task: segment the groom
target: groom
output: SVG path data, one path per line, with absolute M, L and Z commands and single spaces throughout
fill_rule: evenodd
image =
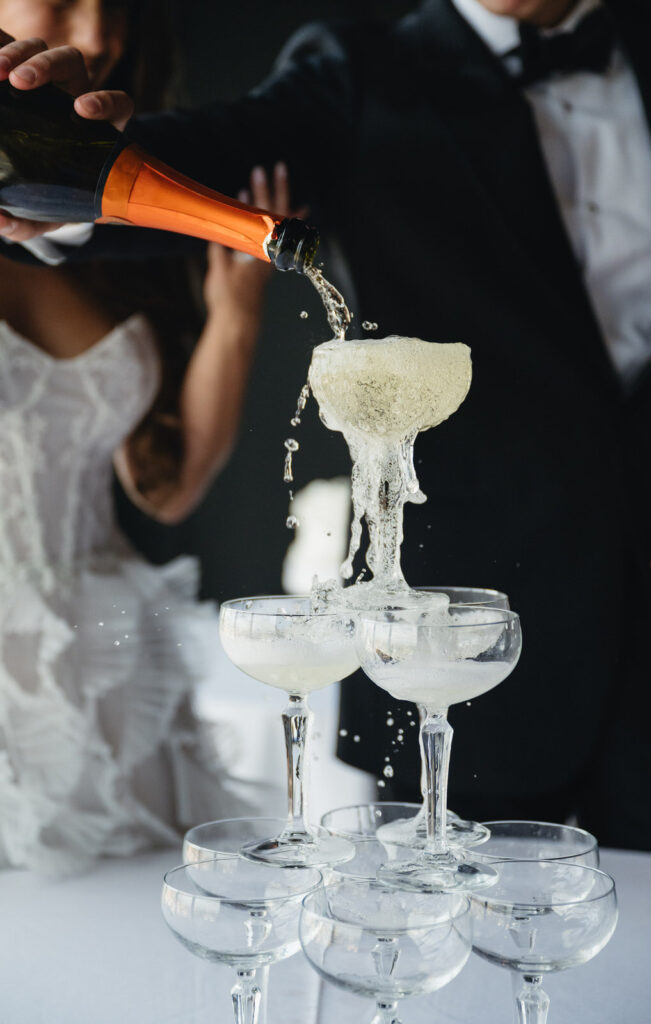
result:
M 641 700 L 649 684 L 651 517 L 651 190 L 651 70 L 642 0 L 430 0 L 395 25 L 306 27 L 287 46 L 272 77 L 239 103 L 151 117 L 128 125 L 132 137 L 180 170 L 234 195 L 254 163 L 288 162 L 297 202 L 309 201 L 313 218 L 344 254 L 356 291 L 356 322 L 377 321 L 380 336 L 396 333 L 471 345 L 474 368 L 472 391 L 457 414 L 416 441 L 416 467 L 429 503 L 406 508 L 403 569 L 411 585 L 488 586 L 506 591 L 523 620 L 524 650 L 516 672 L 496 690 L 450 713 L 455 728 L 449 803 L 459 814 L 479 818 L 577 819 L 605 844 L 651 849 L 651 765 Z M 340 757 L 381 777 L 387 756 L 395 772 L 382 792 L 398 799 L 418 799 L 419 765 L 413 714 L 358 676 L 342 686 Z M 36 54 L 34 42 L 7 45 L 0 55 L 17 88 L 34 87 L 52 76 L 78 93 L 84 90 L 83 71 L 71 53 Z M 136 244 L 140 252 L 157 243 L 155 234 L 99 227 L 84 250 L 90 254 Z M 127 122 L 131 107 L 123 95 L 102 94 L 76 103 L 79 114 Z M 35 231 L 28 225 L 0 220 L 9 238 L 20 240 Z M 18 77 L 24 69 L 36 72 L 33 83 Z

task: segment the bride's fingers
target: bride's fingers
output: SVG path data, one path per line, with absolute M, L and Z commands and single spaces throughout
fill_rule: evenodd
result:
M 3 55 L 12 54 L 14 47 L 20 48 L 23 54 L 22 59 L 16 61 L 9 75 L 9 80 L 14 87 L 23 90 L 36 88 L 48 83 L 53 83 L 73 95 L 77 95 L 88 90 L 89 82 L 87 71 L 81 52 L 72 46 L 63 46 L 48 50 L 42 40 L 29 40 L 11 44 L 3 49 Z M 38 48 L 38 52 L 33 55 L 28 54 Z
M 265 169 L 261 166 L 257 166 L 252 169 L 250 177 L 250 185 L 252 196 L 254 206 L 269 210 L 271 203 L 270 190 L 267 175 Z
M 274 196 L 273 207 L 275 212 L 281 213 L 287 216 L 290 214 L 290 201 L 289 178 L 287 165 L 283 162 L 279 162 L 274 166 L 273 176 Z
M 88 93 L 77 97 L 74 104 L 76 112 L 87 119 L 107 120 L 122 131 L 134 112 L 134 102 L 126 93 L 119 91 L 102 90 Z

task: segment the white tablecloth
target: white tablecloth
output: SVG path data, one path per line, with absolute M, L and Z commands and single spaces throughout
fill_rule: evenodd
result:
M 234 979 L 228 969 L 201 962 L 180 946 L 164 925 L 159 908 L 161 874 L 180 859 L 173 849 L 125 860 L 103 861 L 92 874 L 62 882 L 47 882 L 26 872 L 0 872 L 0 1024 L 232 1024 L 229 989 Z M 607 948 L 590 964 L 549 978 L 545 986 L 551 997 L 550 1024 L 647 1024 L 651 1019 L 651 983 L 649 975 L 649 950 L 651 946 L 651 855 L 604 851 L 601 865 L 616 877 L 620 903 L 620 919 L 616 933 Z M 401 1016 L 406 1024 L 505 1024 L 511 1020 L 511 989 L 509 973 L 472 957 L 461 975 L 437 994 L 403 1002 Z M 300 953 L 292 959 L 271 968 L 268 1024 L 363 1024 L 372 1018 L 372 1003 L 320 983 Z

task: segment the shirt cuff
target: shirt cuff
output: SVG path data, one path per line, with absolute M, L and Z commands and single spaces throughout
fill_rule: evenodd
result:
M 35 238 L 19 243 L 27 250 L 44 263 L 50 265 L 58 265 L 66 261 L 66 257 L 58 246 L 80 246 L 86 243 L 92 235 L 94 223 L 75 223 L 64 225 Z

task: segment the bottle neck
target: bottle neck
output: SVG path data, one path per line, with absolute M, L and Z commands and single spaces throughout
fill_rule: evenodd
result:
M 219 243 L 266 261 L 270 259 L 267 249 L 284 218 L 248 206 L 192 181 L 146 153 L 135 144 L 130 144 L 120 152 L 108 171 L 102 189 L 100 184 L 101 205 L 96 220 L 101 223 L 121 223 L 176 232 Z

